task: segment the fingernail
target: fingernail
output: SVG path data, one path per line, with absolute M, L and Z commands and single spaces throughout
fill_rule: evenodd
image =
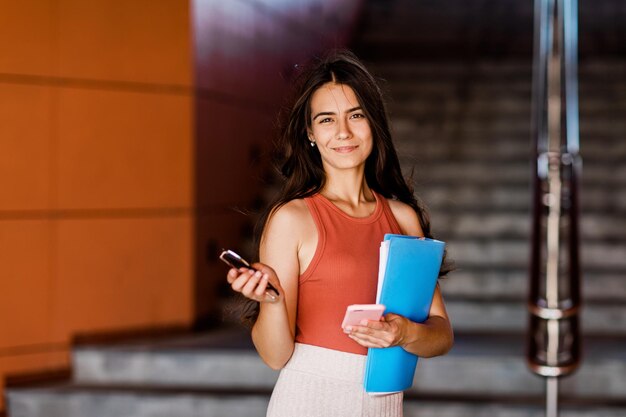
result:
M 345 329 L 346 332 L 348 333 L 352 331 L 352 326 L 346 326 Z
M 366 326 L 368 324 L 368 320 L 364 319 L 363 320 L 362 319 L 360 323 L 362 326 Z
M 258 271 L 257 270 L 254 274 L 254 276 L 258 278 L 261 277 L 261 273 Z
M 264 273 L 262 278 L 263 280 L 267 280 L 269 279 L 269 275 L 266 273 Z

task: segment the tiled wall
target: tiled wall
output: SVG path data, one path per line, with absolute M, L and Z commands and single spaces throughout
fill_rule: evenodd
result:
M 189 3 L 176 0 L 0 0 L 0 209 L 0 382 L 9 374 L 66 367 L 70 338 L 77 333 L 162 325 L 191 323 L 193 311 L 193 66 Z

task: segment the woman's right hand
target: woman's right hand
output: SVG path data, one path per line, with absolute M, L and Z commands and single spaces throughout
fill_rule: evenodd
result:
M 232 267 L 227 274 L 227 280 L 233 290 L 240 293 L 247 298 L 260 302 L 266 302 L 275 303 L 282 299 L 284 293 L 277 276 L 274 270 L 270 267 L 261 263 L 256 263 L 251 266 L 256 270 L 245 268 L 236 269 Z M 274 292 L 270 290 L 266 292 L 268 283 L 278 290 L 279 296 L 274 296 Z

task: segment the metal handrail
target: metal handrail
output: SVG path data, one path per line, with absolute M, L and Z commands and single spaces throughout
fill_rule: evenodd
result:
M 533 138 L 535 151 L 533 189 L 533 208 L 529 294 L 528 307 L 530 315 L 527 345 L 527 361 L 532 371 L 546 378 L 546 414 L 551 417 L 558 415 L 558 377 L 566 376 L 577 369 L 581 360 L 579 329 L 580 295 L 579 220 L 578 190 L 582 163 L 579 153 L 579 134 L 577 72 L 577 0 L 535 0 L 535 38 L 533 76 Z

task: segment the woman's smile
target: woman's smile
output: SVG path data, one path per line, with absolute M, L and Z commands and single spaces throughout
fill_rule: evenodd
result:
M 345 146 L 330 148 L 339 153 L 349 153 L 353 151 L 358 148 L 358 145 L 353 145 L 355 146 Z

